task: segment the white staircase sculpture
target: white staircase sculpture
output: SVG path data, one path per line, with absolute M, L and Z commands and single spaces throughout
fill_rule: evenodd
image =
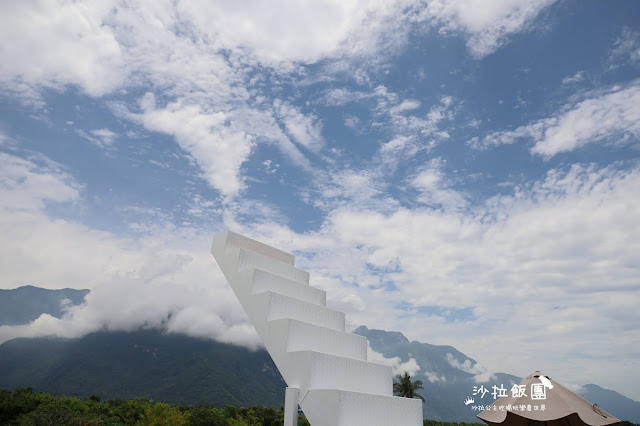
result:
M 309 273 L 294 266 L 294 256 L 230 231 L 224 231 L 214 236 L 212 253 L 252 323 L 261 337 L 266 348 L 289 388 L 297 388 L 294 394 L 287 391 L 287 398 L 297 398 L 299 404 L 312 426 L 344 426 L 375 425 L 386 426 L 423 425 L 422 402 L 417 399 L 394 397 L 392 367 L 367 361 L 367 340 L 363 337 L 345 332 L 345 313 L 326 308 L 326 293 L 309 285 Z

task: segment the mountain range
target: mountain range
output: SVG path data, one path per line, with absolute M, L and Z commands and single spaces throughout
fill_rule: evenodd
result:
M 248 406 L 259 404 L 280 408 L 284 400 L 285 384 L 267 352 L 263 350 L 252 351 L 242 347 L 153 330 L 139 330 L 134 332 L 96 332 L 77 339 L 66 339 L 54 337 L 12 339 L 0 345 L 0 389 L 31 387 L 39 391 L 83 397 L 94 395 L 109 399 L 142 397 L 169 403 Z M 477 422 L 476 412 L 463 401 L 473 394 L 474 387 L 504 384 L 507 388 L 521 381 L 520 377 L 500 373 L 493 375 L 487 383 L 475 382 L 475 361 L 451 346 L 440 346 L 408 340 L 402 333 L 368 329 L 363 326 L 352 331 L 369 339 L 371 349 L 387 358 L 398 357 L 402 363 L 414 358 L 419 366 L 413 377 L 423 382 L 424 389 L 419 392 L 425 397 L 424 416 L 433 420 Z M 58 291 L 22 287 L 0 293 L 0 307 L 12 305 L 13 315 L 1 310 L 4 324 L 24 323 L 37 318 L 37 306 L 45 307 L 51 316 L 63 315 L 63 309 L 56 310 L 53 305 L 81 303 L 88 290 Z M 640 424 L 640 403 L 610 390 L 589 383 L 581 388 L 580 395 L 622 419 Z M 476 394 L 476 404 L 488 405 L 494 401 L 489 393 L 481 402 Z M 32 295 L 38 303 L 31 303 L 25 294 Z M 29 307 L 21 311 L 17 307 L 22 303 Z
M 402 363 L 414 358 L 420 367 L 412 379 L 422 380 L 424 388 L 421 393 L 426 399 L 423 409 L 425 418 L 446 421 L 477 421 L 476 415 L 480 412 L 471 410 L 474 405 L 490 405 L 494 400 L 490 393 L 480 400 L 480 395 L 473 395 L 474 387 L 483 386 L 490 391 L 493 385 L 510 389 L 512 385 L 522 382 L 522 378 L 512 375 L 501 373 L 493 374 L 486 382 L 476 383 L 475 367 L 477 363 L 474 359 L 468 357 L 451 346 L 440 346 L 408 340 L 402 333 L 374 330 L 361 326 L 352 332 L 367 337 L 372 349 L 388 358 L 398 357 Z M 579 391 L 580 396 L 598 405 L 618 418 L 640 424 L 640 403 L 611 390 L 605 389 L 593 384 L 586 384 Z M 463 401 L 469 397 L 475 398 L 475 404 L 466 406 Z

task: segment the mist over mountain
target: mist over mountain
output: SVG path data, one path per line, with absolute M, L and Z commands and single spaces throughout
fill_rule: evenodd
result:
M 36 319 L 43 314 L 48 314 L 59 319 L 64 313 L 64 308 L 70 306 L 81 304 L 86 296 L 90 291 L 86 289 L 80 290 L 68 288 L 56 290 L 46 289 L 28 285 L 14 289 L 6 290 L 0 289 L 0 326 L 5 325 L 20 325 L 27 324 Z
M 420 368 L 414 375 L 413 380 L 422 380 L 424 389 L 418 392 L 426 399 L 423 409 L 424 417 L 442 421 L 461 421 L 470 422 L 479 421 L 476 417 L 478 412 L 472 410 L 471 406 L 465 406 L 464 400 L 473 394 L 474 386 L 481 385 L 474 379 L 478 377 L 484 379 L 489 377 L 481 377 L 487 373 L 478 368 L 476 361 L 450 346 L 440 346 L 408 340 L 402 333 L 368 329 L 363 325 L 352 332 L 368 338 L 372 350 L 382 354 L 387 358 L 399 357 L 403 363 L 411 358 L 415 359 Z M 505 388 L 522 380 L 516 376 L 505 374 L 497 374 L 492 384 L 504 383 Z M 491 403 L 489 395 L 484 398 L 486 406 Z

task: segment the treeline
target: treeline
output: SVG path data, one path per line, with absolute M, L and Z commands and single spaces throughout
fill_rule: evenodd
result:
M 46 393 L 34 393 L 31 388 L 10 391 L 0 389 L 0 425 L 22 425 L 27 426 L 106 425 L 113 426 L 120 425 L 165 426 L 200 425 L 223 426 L 282 426 L 284 419 L 284 411 L 261 406 L 238 408 L 231 406 L 220 408 L 206 406 L 172 405 L 156 402 L 146 399 L 135 399 L 129 400 L 115 399 L 103 401 L 97 396 L 92 396 L 86 400 L 73 397 L 56 396 Z M 299 426 L 309 425 L 307 419 L 299 418 Z
M 0 425 L 45 426 L 83 426 L 106 425 L 180 426 L 184 425 L 213 426 L 282 426 L 284 421 L 284 410 L 260 406 L 237 408 L 229 405 L 224 408 L 218 408 L 206 406 L 180 405 L 171 405 L 146 399 L 115 399 L 103 401 L 98 396 L 92 396 L 85 400 L 73 397 L 56 396 L 46 393 L 34 393 L 31 388 L 13 390 L 0 390 Z M 431 420 L 424 420 L 424 426 L 479 426 L 475 423 L 441 422 Z M 299 416 L 298 426 L 310 426 L 304 416 Z M 640 426 L 625 421 L 618 426 Z

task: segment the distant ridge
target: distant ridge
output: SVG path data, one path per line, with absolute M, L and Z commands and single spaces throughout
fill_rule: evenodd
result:
M 83 303 L 85 296 L 91 291 L 87 289 L 80 290 L 67 288 L 55 290 L 50 290 L 29 285 L 14 289 L 6 290 L 0 290 L 0 326 L 5 325 L 23 325 L 33 321 L 43 314 L 48 314 L 59 319 L 64 313 L 63 304 L 76 305 Z
M 451 346 L 440 346 L 408 340 L 402 333 L 368 329 L 363 325 L 352 332 L 367 337 L 373 350 L 382 354 L 387 358 L 399 357 L 403 363 L 414 357 L 420 367 L 413 379 L 423 380 L 424 388 L 420 393 L 425 397 L 424 414 L 425 418 L 443 421 L 456 421 L 479 422 L 475 415 L 479 413 L 463 403 L 464 399 L 472 395 L 474 387 L 483 384 L 487 386 L 504 384 L 505 388 L 521 381 L 520 377 L 502 373 L 495 374 L 495 378 L 485 383 L 477 383 L 470 369 L 478 363 L 473 359 L 468 357 Z M 582 387 L 579 394 L 583 397 L 623 420 L 640 423 L 640 403 L 611 390 L 604 389 L 595 385 L 589 384 Z M 488 394 L 483 400 L 477 400 L 476 404 L 488 405 L 494 401 Z M 462 369 L 453 365 L 459 365 L 471 367 Z

